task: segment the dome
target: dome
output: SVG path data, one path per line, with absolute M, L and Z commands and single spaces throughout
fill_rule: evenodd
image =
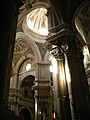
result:
M 26 18 L 27 24 L 28 27 L 34 32 L 40 35 L 42 35 L 47 36 L 48 34 L 48 20 L 46 15 L 47 13 L 47 9 L 43 8 L 39 8 L 35 9 L 28 14 Z

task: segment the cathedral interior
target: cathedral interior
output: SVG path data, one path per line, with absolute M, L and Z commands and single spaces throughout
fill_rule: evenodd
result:
M 90 120 L 90 1 L 88 0 L 5 0 L 7 1 L 1 0 L 0 3 L 0 14 L 1 12 L 0 21 L 0 120 Z

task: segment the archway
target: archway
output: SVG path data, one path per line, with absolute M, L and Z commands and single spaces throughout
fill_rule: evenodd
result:
M 19 114 L 20 117 L 24 120 L 31 120 L 31 116 L 30 112 L 26 109 L 22 109 Z
M 24 79 L 23 79 L 21 83 L 20 88 L 22 96 L 22 97 L 33 100 L 34 102 L 34 93 L 32 89 L 33 83 L 35 79 L 35 76 L 31 75 L 26 76 Z

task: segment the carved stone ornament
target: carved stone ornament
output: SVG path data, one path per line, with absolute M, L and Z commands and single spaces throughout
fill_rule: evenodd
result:
M 27 55 L 29 53 L 33 55 L 34 55 L 34 54 L 31 47 L 30 47 L 29 43 L 24 40 L 20 38 L 16 40 L 15 43 L 14 49 L 13 60 L 14 65 L 16 65 L 16 64 L 21 57 Z
M 87 42 L 89 42 L 88 37 L 90 33 L 90 1 L 89 1 L 84 5 L 83 6 L 78 12 L 78 17 L 82 25 L 84 31 L 86 35 Z
M 14 54 L 18 54 L 23 53 L 27 51 L 29 47 L 29 45 L 25 40 L 18 38 L 20 39 L 16 40 L 14 50 Z
M 86 20 L 90 20 L 90 1 L 86 3 L 80 10 L 78 16 L 83 19 Z
M 36 43 L 39 49 L 41 54 L 42 60 L 44 60 L 45 55 L 47 51 L 46 47 L 44 45 L 40 43 Z

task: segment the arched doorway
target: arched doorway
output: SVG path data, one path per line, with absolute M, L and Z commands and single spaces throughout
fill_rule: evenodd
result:
M 22 109 L 19 114 L 20 117 L 24 120 L 31 120 L 31 116 L 30 112 L 26 109 Z

